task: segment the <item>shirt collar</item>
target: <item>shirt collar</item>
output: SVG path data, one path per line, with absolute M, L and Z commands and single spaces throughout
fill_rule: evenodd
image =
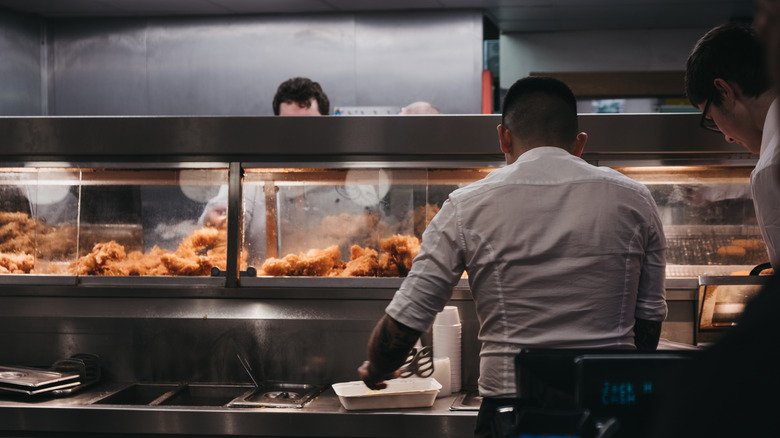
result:
M 780 123 L 778 119 L 780 116 L 780 97 L 777 97 L 770 106 L 764 124 L 762 134 L 762 139 L 760 151 L 760 155 L 763 155 L 765 150 L 771 142 L 771 141 L 778 133 Z
M 519 156 L 516 162 L 525 161 L 529 161 L 540 157 L 547 156 L 572 156 L 569 152 L 559 147 L 551 146 L 540 146 L 529 150 Z

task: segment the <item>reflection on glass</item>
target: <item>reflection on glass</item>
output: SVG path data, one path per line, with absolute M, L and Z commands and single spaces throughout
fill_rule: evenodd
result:
M 4 169 L 0 174 L 0 273 L 54 274 L 65 275 L 209 275 L 213 265 L 225 270 L 226 252 L 226 234 L 224 226 L 204 226 L 199 219 L 205 207 L 227 181 L 227 169 L 157 170 L 35 168 Z
M 756 221 L 749 183 L 751 167 L 745 166 L 665 166 L 661 167 L 636 167 L 615 169 L 649 187 L 658 207 L 663 223 L 668 246 L 667 257 L 667 277 L 693 277 L 701 275 L 717 275 L 746 274 L 754 266 L 768 261 L 765 245 Z
M 759 293 L 762 288 L 763 284 L 744 284 L 740 285 L 718 284 L 700 285 L 700 297 L 701 305 L 699 321 L 699 330 L 708 330 L 734 326 L 741 315 L 747 302 Z
M 78 275 L 111 275 L 208 276 L 213 267 L 226 268 L 227 236 L 225 224 L 204 225 L 200 220 L 210 200 L 214 199 L 227 181 L 227 171 L 207 169 L 187 170 L 111 170 L 91 169 L 82 173 Z
M 0 274 L 28 274 L 32 273 L 57 274 L 65 273 L 75 262 L 76 247 L 78 203 L 77 194 L 79 175 L 78 171 L 62 169 L 49 169 L 19 168 L 0 171 Z
M 247 173 L 244 183 L 244 244 L 249 252 L 250 263 L 259 266 L 259 275 L 284 276 L 401 277 L 407 274 L 419 249 L 422 233 L 450 192 L 461 186 L 482 178 L 487 172 L 479 169 L 454 170 L 398 169 L 257 169 Z

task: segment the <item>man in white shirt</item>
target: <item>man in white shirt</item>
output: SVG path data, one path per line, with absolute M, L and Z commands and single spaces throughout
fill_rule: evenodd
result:
M 531 77 L 518 80 L 507 92 L 498 136 L 507 164 L 481 180 L 452 193 L 423 235 L 421 249 L 408 275 L 373 332 L 368 347 L 368 360 L 358 369 L 362 379 L 372 390 L 385 387 L 384 379 L 393 378 L 420 334 L 430 327 L 436 315 L 450 299 L 453 287 L 466 270 L 480 323 L 479 339 L 481 343 L 479 389 L 483 402 L 478 419 L 476 436 L 488 435 L 496 405 L 515 402 L 517 395 L 514 359 L 522 347 L 656 349 L 667 310 L 664 285 L 666 244 L 657 208 L 647 188 L 609 168 L 594 167 L 580 158 L 588 135 L 578 131 L 576 101 L 569 87 L 553 78 Z
M 757 220 L 767 247 L 769 259 L 774 269 L 780 268 L 780 185 L 777 176 L 780 169 L 780 136 L 778 132 L 778 115 L 780 111 L 777 94 L 767 76 L 764 48 L 755 31 L 749 24 L 725 24 L 710 30 L 697 43 L 688 59 L 686 69 L 686 92 L 692 104 L 702 111 L 701 126 L 723 134 L 728 142 L 737 142 L 751 152 L 759 155 L 759 160 L 751 175 L 751 189 Z

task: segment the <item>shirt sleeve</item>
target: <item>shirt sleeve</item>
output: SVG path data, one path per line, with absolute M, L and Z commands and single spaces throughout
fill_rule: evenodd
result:
M 780 248 L 780 189 L 778 179 L 780 168 L 777 164 L 772 164 L 761 169 L 752 176 L 751 186 L 755 210 L 764 241 L 767 247 L 768 257 L 773 268 L 780 269 L 780 257 L 777 252 Z
M 397 321 L 413 329 L 423 332 L 429 329 L 437 313 L 441 311 L 451 298 L 453 289 L 459 280 L 465 268 L 457 209 L 453 202 L 448 199 L 424 232 L 420 252 L 413 262 L 410 272 L 386 309 L 386 313 Z
M 648 239 L 640 275 L 635 317 L 650 321 L 662 321 L 666 318 L 668 310 L 665 293 L 665 253 L 667 246 L 661 221 L 654 201 L 650 196 L 649 201 L 651 205 L 650 220 L 648 226 Z

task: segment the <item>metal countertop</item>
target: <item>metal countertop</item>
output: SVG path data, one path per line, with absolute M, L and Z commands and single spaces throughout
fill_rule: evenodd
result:
M 388 410 L 349 411 L 343 408 L 332 388 L 329 388 L 302 408 L 250 408 L 111 405 L 93 403 L 127 385 L 105 383 L 65 398 L 50 399 L 30 397 L 2 396 L 0 400 L 0 436 L 23 431 L 26 436 L 50 436 L 54 433 L 98 434 L 105 436 L 112 434 L 132 435 L 139 434 L 253 436 L 390 437 L 440 436 L 457 437 L 472 437 L 478 411 L 449 410 L 458 394 L 437 399 L 432 407 Z

